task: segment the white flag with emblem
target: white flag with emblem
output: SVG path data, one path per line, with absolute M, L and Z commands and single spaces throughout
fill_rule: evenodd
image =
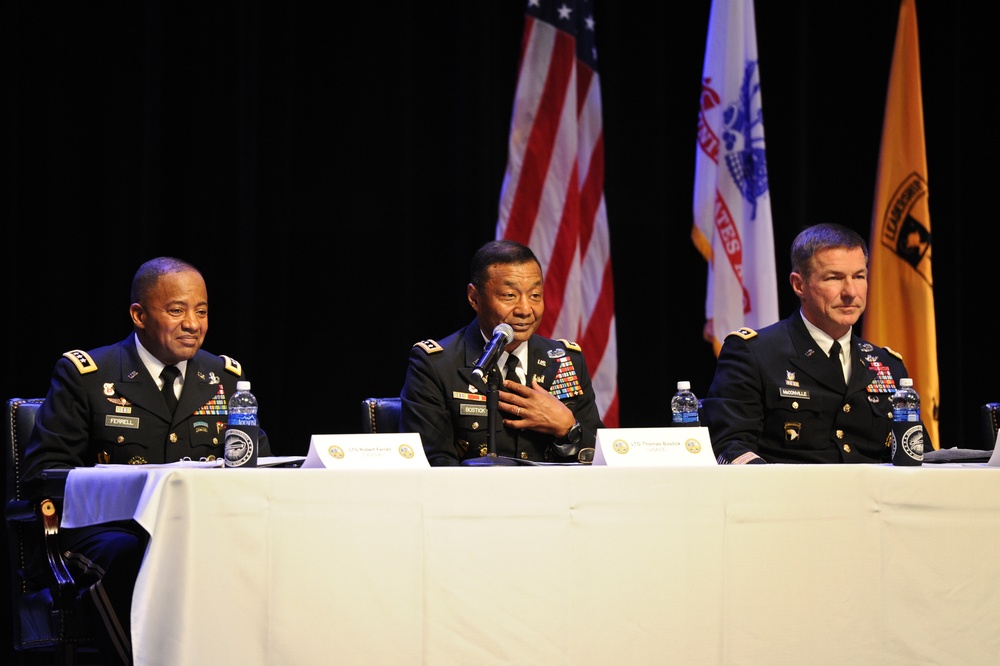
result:
M 713 0 L 708 28 L 698 123 L 692 240 L 708 264 L 705 334 L 717 356 L 726 333 L 744 326 L 756 329 L 777 321 L 779 315 L 773 233 L 765 151 L 760 80 L 752 0 Z

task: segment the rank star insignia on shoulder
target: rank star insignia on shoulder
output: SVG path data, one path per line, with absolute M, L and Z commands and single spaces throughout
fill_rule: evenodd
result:
M 887 352 L 896 357 L 901 361 L 903 360 L 903 359 L 902 355 L 898 352 L 887 346 L 885 349 Z
M 228 356 L 224 355 L 219 355 L 225 362 L 225 369 L 229 372 L 233 374 L 238 377 L 242 376 L 242 369 L 240 363 Z
M 441 352 L 443 349 L 434 339 L 427 339 L 418 342 L 413 345 L 415 347 L 419 347 L 425 351 L 425 353 L 430 354 Z
M 77 368 L 81 375 L 96 371 L 98 368 L 92 357 L 85 351 L 76 349 L 66 352 L 62 355 L 72 361 Z
M 747 327 L 743 327 L 730 332 L 726 337 L 733 335 L 740 337 L 745 340 L 752 339 L 758 335 L 756 331 Z
M 582 348 L 578 343 L 565 339 L 559 339 L 559 341 L 563 343 L 566 347 L 573 351 L 582 352 Z

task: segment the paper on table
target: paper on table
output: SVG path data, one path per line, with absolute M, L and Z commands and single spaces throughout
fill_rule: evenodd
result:
M 987 466 L 1000 466 L 1000 456 L 997 452 L 997 445 L 995 441 L 993 452 L 988 462 Z M 1000 431 L 998 431 L 997 442 L 1000 442 Z

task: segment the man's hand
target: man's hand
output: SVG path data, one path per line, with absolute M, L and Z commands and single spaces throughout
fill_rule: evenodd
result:
M 530 387 L 506 379 L 499 394 L 498 405 L 503 417 L 504 425 L 520 430 L 527 429 L 549 434 L 556 439 L 563 438 L 576 421 L 572 411 L 554 396 L 533 380 Z

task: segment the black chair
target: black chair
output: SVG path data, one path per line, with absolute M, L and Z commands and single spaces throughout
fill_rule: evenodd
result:
M 983 444 L 982 448 L 985 450 L 993 450 L 996 442 L 998 430 L 1000 430 L 1000 403 L 996 402 L 985 403 L 981 408 L 981 417 Z
M 6 402 L 6 494 L 5 515 L 9 546 L 11 571 L 12 635 L 13 658 L 19 663 L 38 663 L 38 657 L 49 652 L 55 664 L 95 663 L 96 643 L 84 620 L 74 611 L 77 587 L 67 568 L 59 547 L 59 517 L 65 474 L 55 476 L 47 490 L 48 498 L 37 501 L 28 500 L 22 491 L 21 478 L 24 450 L 28 443 L 38 409 L 44 400 L 13 398 Z
M 394 433 L 399 432 L 401 409 L 401 401 L 399 397 L 388 397 L 386 398 L 368 398 L 363 401 L 362 408 L 362 433 Z

